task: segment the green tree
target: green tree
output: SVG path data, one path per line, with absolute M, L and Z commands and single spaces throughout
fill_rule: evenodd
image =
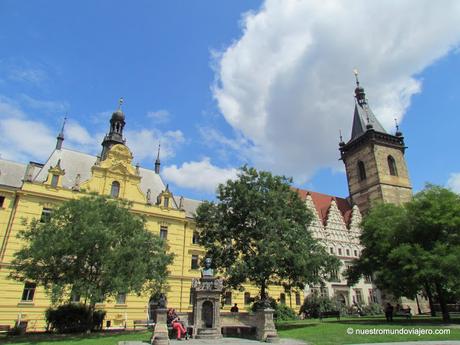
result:
M 290 186 L 291 180 L 280 176 L 274 176 L 268 172 L 260 171 L 245 166 L 240 169 L 238 179 L 218 186 L 217 202 L 203 202 L 196 211 L 196 224 L 200 232 L 199 241 L 205 248 L 208 256 L 212 258 L 214 266 L 218 268 L 225 279 L 226 285 L 233 288 L 241 288 L 242 284 L 250 282 L 259 287 L 261 300 L 267 300 L 267 289 L 270 284 L 287 284 L 291 288 L 302 288 L 307 284 L 317 284 L 324 280 L 331 271 L 338 268 L 339 264 L 338 260 L 328 254 L 323 246 L 313 238 L 307 228 L 312 218 L 311 214 L 297 194 Z
M 434 291 L 441 307 L 444 322 L 450 319 L 447 307 L 447 297 L 460 293 L 460 211 L 460 196 L 450 190 L 436 186 L 428 185 L 424 190 L 416 194 L 411 201 L 402 206 L 387 204 L 376 204 L 362 222 L 363 232 L 360 240 L 365 247 L 360 258 L 348 273 L 349 284 L 355 283 L 362 274 L 368 275 L 373 274 L 379 287 L 390 292 L 396 297 L 406 296 L 413 299 L 422 288 L 429 295 Z
M 147 230 L 145 219 L 130 212 L 128 203 L 100 196 L 90 196 L 75 200 L 68 201 L 54 209 L 50 218 L 44 222 L 34 219 L 17 235 L 25 244 L 15 255 L 12 265 L 11 278 L 21 281 L 33 281 L 42 286 L 49 292 L 54 303 L 62 302 L 70 297 L 70 293 L 81 296 L 82 301 L 93 310 L 96 303 L 121 293 L 141 293 L 145 291 L 153 293 L 164 288 L 167 275 L 167 267 L 172 261 L 172 255 L 166 253 L 165 243 L 156 235 Z

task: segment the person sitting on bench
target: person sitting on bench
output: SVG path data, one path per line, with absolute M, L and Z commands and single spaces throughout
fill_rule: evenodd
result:
M 188 339 L 187 331 L 184 326 L 177 314 L 175 310 L 175 309 L 170 308 L 168 311 L 167 323 L 176 331 L 177 337 L 176 335 L 177 340 L 181 340 L 184 335 L 186 340 L 187 339 Z

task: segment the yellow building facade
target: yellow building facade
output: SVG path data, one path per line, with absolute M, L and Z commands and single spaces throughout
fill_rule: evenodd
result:
M 175 196 L 163 182 L 160 175 L 160 161 L 158 156 L 153 170 L 132 164 L 133 157 L 123 138 L 123 130 L 125 123 L 125 115 L 118 109 L 110 119 L 110 129 L 103 142 L 101 156 L 96 156 L 63 148 L 64 135 L 63 130 L 58 134 L 56 146 L 44 164 L 32 162 L 23 164 L 0 159 L 0 324 L 13 326 L 18 322 L 27 323 L 27 331 L 37 331 L 44 330 L 46 325 L 44 313 L 50 305 L 50 299 L 42 288 L 31 282 L 21 283 L 8 278 L 14 254 L 22 245 L 17 238 L 18 231 L 26 227 L 25 222 L 48 217 L 56 206 L 63 202 L 93 193 L 125 199 L 132 203 L 131 212 L 145 216 L 149 230 L 167 239 L 169 251 L 174 253 L 174 260 L 169 269 L 167 300 L 169 306 L 180 312 L 192 311 L 190 295 L 192 279 L 200 276 L 199 262 L 205 253 L 204 249 L 196 244 L 195 227 L 193 215 L 201 201 Z M 97 308 L 107 310 L 104 327 L 133 327 L 134 320 L 149 320 L 150 296 L 122 295 L 97 305 Z M 233 291 L 223 297 L 224 304 L 223 309 L 228 311 L 235 302 L 242 309 L 249 305 L 250 297 L 255 297 L 258 292 L 256 288 L 247 285 L 244 291 Z M 272 287 L 269 293 L 274 298 L 285 298 L 282 287 Z M 303 298 L 298 292 L 287 303 L 298 309 Z

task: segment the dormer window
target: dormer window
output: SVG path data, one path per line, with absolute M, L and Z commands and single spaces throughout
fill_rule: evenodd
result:
M 387 158 L 389 170 L 390 175 L 394 176 L 398 176 L 397 168 L 395 158 L 394 160 L 393 156 L 389 155 Z
M 164 197 L 164 207 L 168 208 L 169 206 L 169 197 Z
M 59 179 L 59 175 L 53 174 L 51 180 L 51 186 L 53 187 L 57 187 L 58 185 Z
M 359 180 L 362 181 L 366 179 L 367 178 L 366 173 L 365 166 L 363 162 L 362 161 L 358 161 L 358 172 Z
M 117 181 L 113 181 L 112 184 L 111 188 L 111 192 L 110 195 L 114 198 L 118 198 L 120 190 L 120 183 Z

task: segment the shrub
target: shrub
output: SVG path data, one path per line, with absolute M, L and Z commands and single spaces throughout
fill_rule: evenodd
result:
M 383 314 L 383 309 L 381 305 L 377 303 L 371 303 L 371 304 L 363 306 L 362 308 L 364 315 L 379 315 Z
M 335 304 L 329 298 L 316 295 L 308 295 L 305 299 L 303 304 L 300 309 L 301 313 L 308 317 L 318 318 L 321 311 L 322 312 L 334 311 L 338 309 Z
M 277 303 L 274 299 L 270 297 L 264 302 L 259 299 L 259 297 L 256 297 L 250 309 L 253 312 L 260 308 L 264 308 L 268 307 L 274 310 L 274 318 L 278 321 L 282 321 L 293 320 L 298 318 L 294 310 L 286 305 L 281 303 Z
M 277 321 L 281 321 L 294 320 L 298 318 L 294 310 L 288 306 L 280 303 L 276 305 L 275 314 L 274 312 L 274 317 Z
M 83 332 L 89 330 L 100 330 L 102 327 L 102 322 L 105 316 L 106 312 L 100 310 L 94 311 L 91 318 L 91 311 L 88 306 L 81 304 L 66 304 L 57 307 L 47 309 L 45 316 L 49 326 L 49 329 L 61 333 L 68 333 Z

